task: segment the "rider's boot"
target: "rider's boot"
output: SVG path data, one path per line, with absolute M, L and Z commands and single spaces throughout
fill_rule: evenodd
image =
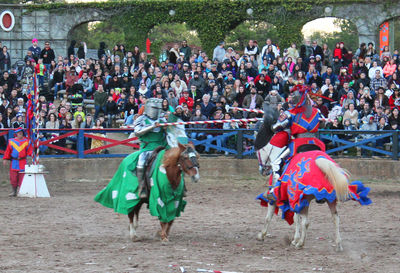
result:
M 276 199 L 273 193 L 276 183 L 279 178 L 279 174 L 274 172 L 272 174 L 271 172 L 272 178 L 272 183 L 264 193 L 263 195 L 267 200 L 276 201 Z
M 138 193 L 139 191 L 139 197 L 143 199 L 148 197 L 146 184 L 145 179 L 144 168 L 137 168 L 136 173 L 138 181 L 139 187 Z

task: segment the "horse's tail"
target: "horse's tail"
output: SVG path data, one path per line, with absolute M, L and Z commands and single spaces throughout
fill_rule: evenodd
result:
M 336 192 L 336 196 L 338 200 L 343 201 L 347 200 L 349 195 L 348 184 L 348 179 L 350 175 L 348 171 L 338 166 L 333 162 L 325 158 L 316 158 L 315 162 L 319 169 L 325 174 L 327 178 L 334 188 Z

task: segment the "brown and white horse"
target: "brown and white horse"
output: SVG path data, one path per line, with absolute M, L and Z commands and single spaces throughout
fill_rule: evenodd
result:
M 170 149 L 166 151 L 162 160 L 171 187 L 175 190 L 180 184 L 183 173 L 184 173 L 191 177 L 193 182 L 197 182 L 200 178 L 199 171 L 199 165 L 198 160 L 199 156 L 192 144 L 183 145 L 179 143 L 179 146 Z M 138 241 L 136 230 L 138 226 L 139 214 L 142 205 L 149 202 L 148 198 L 146 199 L 141 199 L 140 201 L 128 215 L 129 219 L 129 227 L 130 237 L 132 241 Z M 166 223 L 160 221 L 161 230 L 156 234 L 160 236 L 163 242 L 168 242 L 168 237 L 173 221 Z

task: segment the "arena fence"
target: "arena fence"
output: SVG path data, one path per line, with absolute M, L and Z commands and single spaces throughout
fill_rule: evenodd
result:
M 139 141 L 133 134 L 133 129 L 41 129 L 40 148 L 40 157 L 81 158 L 114 157 L 123 157 L 138 149 L 139 149 Z M 328 154 L 337 155 L 346 154 L 350 156 L 383 156 L 398 160 L 399 156 L 399 131 L 359 131 L 337 130 L 320 130 L 317 135 L 326 145 Z M 187 129 L 188 141 L 192 141 L 198 151 L 205 156 L 228 155 L 238 158 L 255 157 L 254 144 L 256 130 L 252 129 L 222 130 L 223 129 Z M 13 136 L 14 129 L 0 129 L 0 137 L 7 139 Z M 5 147 L 0 147 L 0 155 L 4 154 Z

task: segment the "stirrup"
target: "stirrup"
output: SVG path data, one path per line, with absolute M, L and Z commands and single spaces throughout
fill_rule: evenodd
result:
M 273 188 L 269 188 L 268 190 L 264 192 L 263 197 L 268 200 L 272 201 L 276 201 L 276 200 L 275 196 L 271 193 L 271 189 Z

